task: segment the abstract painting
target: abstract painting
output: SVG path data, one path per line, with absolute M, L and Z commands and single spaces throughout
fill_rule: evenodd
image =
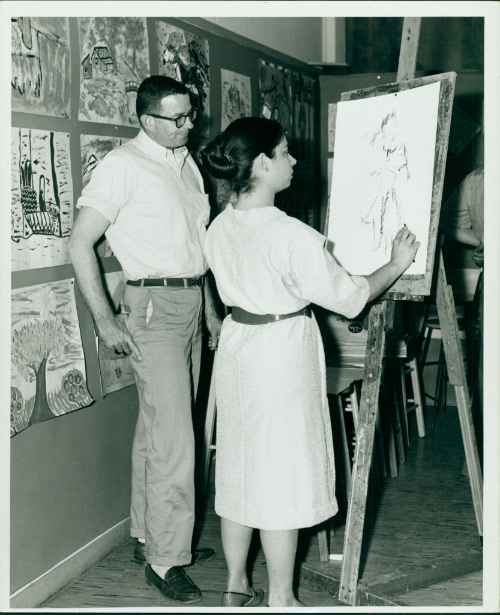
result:
M 70 99 L 71 81 L 69 32 L 68 17 L 11 17 L 11 54 L 12 58 L 11 77 L 11 89 L 12 110 L 68 118 L 70 114 Z
M 98 351 L 98 357 L 100 369 L 102 394 L 105 396 L 110 393 L 135 384 L 135 378 L 130 357 L 123 354 L 119 354 L 104 346 L 97 337 Z M 115 312 L 119 312 L 120 301 L 126 281 L 122 271 L 104 274 L 106 288 L 109 299 L 113 307 Z
M 414 262 L 406 274 L 425 274 L 429 233 L 440 82 L 427 85 L 384 95 L 338 103 L 335 136 L 335 153 L 333 163 L 328 236 L 334 243 L 334 253 L 340 264 L 352 274 L 367 275 L 390 260 L 393 238 L 404 224 L 415 234 L 421 245 Z
M 250 77 L 236 73 L 232 71 L 221 69 L 222 101 L 221 131 L 224 131 L 230 123 L 239 118 L 251 116 L 251 82 Z
M 278 121 L 283 127 L 289 136 L 293 123 L 292 96 L 291 85 L 291 76 L 290 71 L 284 68 L 262 60 L 259 60 L 259 75 L 261 106 L 261 117 Z
M 73 193 L 70 169 L 70 134 L 23 128 L 11 128 L 11 239 L 12 271 L 56 266 L 70 262 L 67 244 L 73 221 Z
M 293 154 L 297 161 L 297 171 L 302 172 L 310 172 L 313 170 L 314 150 L 314 119 L 313 94 L 314 80 L 307 76 L 297 73 L 293 73 L 294 113 L 295 120 L 294 125 L 294 141 Z
M 74 295 L 74 278 L 61 281 L 32 286 L 12 291 L 11 314 L 11 437 L 34 424 L 54 418 L 92 404 L 93 400 L 87 389 L 85 364 Z
M 190 90 L 192 104 L 197 110 L 197 118 L 195 122 L 195 131 L 202 136 L 208 136 L 210 125 L 210 86 L 209 63 L 209 48 L 208 41 L 189 32 L 158 20 L 156 26 L 157 45 L 159 62 L 159 74 L 168 76 L 182 83 Z
M 149 53 L 146 18 L 124 17 L 79 17 L 81 81 L 79 107 L 79 119 L 84 121 L 101 122 L 135 127 L 139 126 L 135 109 L 138 88 L 143 80 L 149 76 Z
M 82 135 L 80 136 L 83 189 L 88 183 L 95 168 L 107 153 L 129 140 L 128 138 L 112 137 L 107 137 L 92 135 Z M 113 256 L 113 253 L 105 237 L 102 242 L 98 245 L 97 250 L 101 257 Z

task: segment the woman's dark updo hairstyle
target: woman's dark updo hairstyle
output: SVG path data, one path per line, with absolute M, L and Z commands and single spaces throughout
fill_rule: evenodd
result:
M 233 121 L 223 133 L 211 141 L 205 149 L 201 151 L 200 156 L 204 169 L 215 178 L 229 180 L 231 190 L 238 194 L 248 192 L 252 189 L 253 183 L 251 178 L 253 162 L 262 152 L 269 158 L 273 158 L 275 154 L 275 149 L 284 137 L 284 130 L 278 122 L 262 118 L 246 117 Z

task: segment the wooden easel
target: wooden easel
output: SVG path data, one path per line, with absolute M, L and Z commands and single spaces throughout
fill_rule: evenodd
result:
M 359 570 L 368 485 L 373 449 L 375 425 L 377 417 L 379 391 L 382 372 L 383 353 L 386 331 L 390 329 L 394 308 L 393 300 L 421 300 L 421 297 L 404 295 L 389 295 L 392 301 L 384 300 L 374 305 L 370 310 L 364 372 L 359 412 L 354 461 L 346 524 L 339 594 L 339 599 L 350 605 L 356 605 Z M 442 255 L 439 249 L 436 301 L 450 382 L 455 388 L 461 428 L 470 480 L 476 519 L 480 536 L 482 534 L 482 478 L 474 430 L 470 403 L 452 289 L 447 284 Z M 398 83 L 414 78 L 420 30 L 421 18 L 405 18 L 404 22 L 397 79 Z M 444 173 L 444 161 L 442 167 Z
M 387 299 L 373 305 L 369 317 L 367 346 L 356 434 L 356 443 L 345 532 L 339 595 L 340 601 L 355 606 L 367 495 L 378 409 L 378 399 L 382 373 L 383 353 L 386 331 L 391 328 L 394 314 L 395 300 L 408 300 L 421 301 L 423 297 L 403 292 L 387 294 Z M 478 530 L 482 537 L 482 478 L 476 442 L 453 295 L 451 289 L 447 284 L 442 256 L 439 248 L 437 263 L 438 270 L 436 300 L 450 382 L 455 390 Z M 421 18 L 405 18 L 404 23 L 397 78 L 398 82 L 408 81 L 414 77 L 421 22 Z M 215 388 L 216 357 L 215 356 L 206 417 L 204 444 L 200 472 L 200 491 L 203 496 L 207 485 L 211 452 L 215 448 L 212 443 L 216 415 Z M 320 557 L 324 561 L 328 560 L 327 524 L 323 524 L 318 533 Z M 444 174 L 446 149 L 440 167 Z M 439 197 L 440 202 L 442 191 L 442 176 Z M 449 131 L 448 123 L 446 137 Z

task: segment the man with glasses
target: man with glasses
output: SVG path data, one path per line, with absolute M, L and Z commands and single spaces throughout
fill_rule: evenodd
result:
M 211 559 L 216 555 L 212 549 L 192 549 L 194 518 L 194 438 L 191 413 L 197 386 L 200 365 L 203 300 L 205 295 L 205 316 L 212 350 L 216 347 L 221 324 L 215 312 L 209 285 L 203 282 L 207 267 L 202 248 L 210 210 L 201 175 L 185 145 L 196 116 L 186 86 L 165 76 L 152 76 L 143 81 L 137 93 L 136 109 L 141 127 L 138 136 L 109 153 L 95 169 L 77 204 L 80 209 L 69 243 L 70 254 L 78 284 L 95 321 L 101 342 L 118 353 L 130 354 L 139 394 L 140 408 L 132 452 L 131 535 L 137 539 L 134 555 L 137 564 L 146 564 L 146 581 L 167 597 L 185 603 L 201 601 L 201 591 L 185 573 L 183 566 Z M 104 233 L 128 280 L 122 297 L 120 315 L 113 314 L 102 285 L 94 245 Z

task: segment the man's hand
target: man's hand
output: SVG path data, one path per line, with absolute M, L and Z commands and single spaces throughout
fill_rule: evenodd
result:
M 139 362 L 142 358 L 138 346 L 136 345 L 125 324 L 121 322 L 122 316 L 120 315 L 101 322 L 97 324 L 99 338 L 106 347 L 118 353 L 122 353 L 126 355 L 132 354 Z
M 222 321 L 216 316 L 212 314 L 212 315 L 206 317 L 206 325 L 209 332 L 209 348 L 212 350 L 216 350 L 218 346 L 219 337 L 222 326 Z

